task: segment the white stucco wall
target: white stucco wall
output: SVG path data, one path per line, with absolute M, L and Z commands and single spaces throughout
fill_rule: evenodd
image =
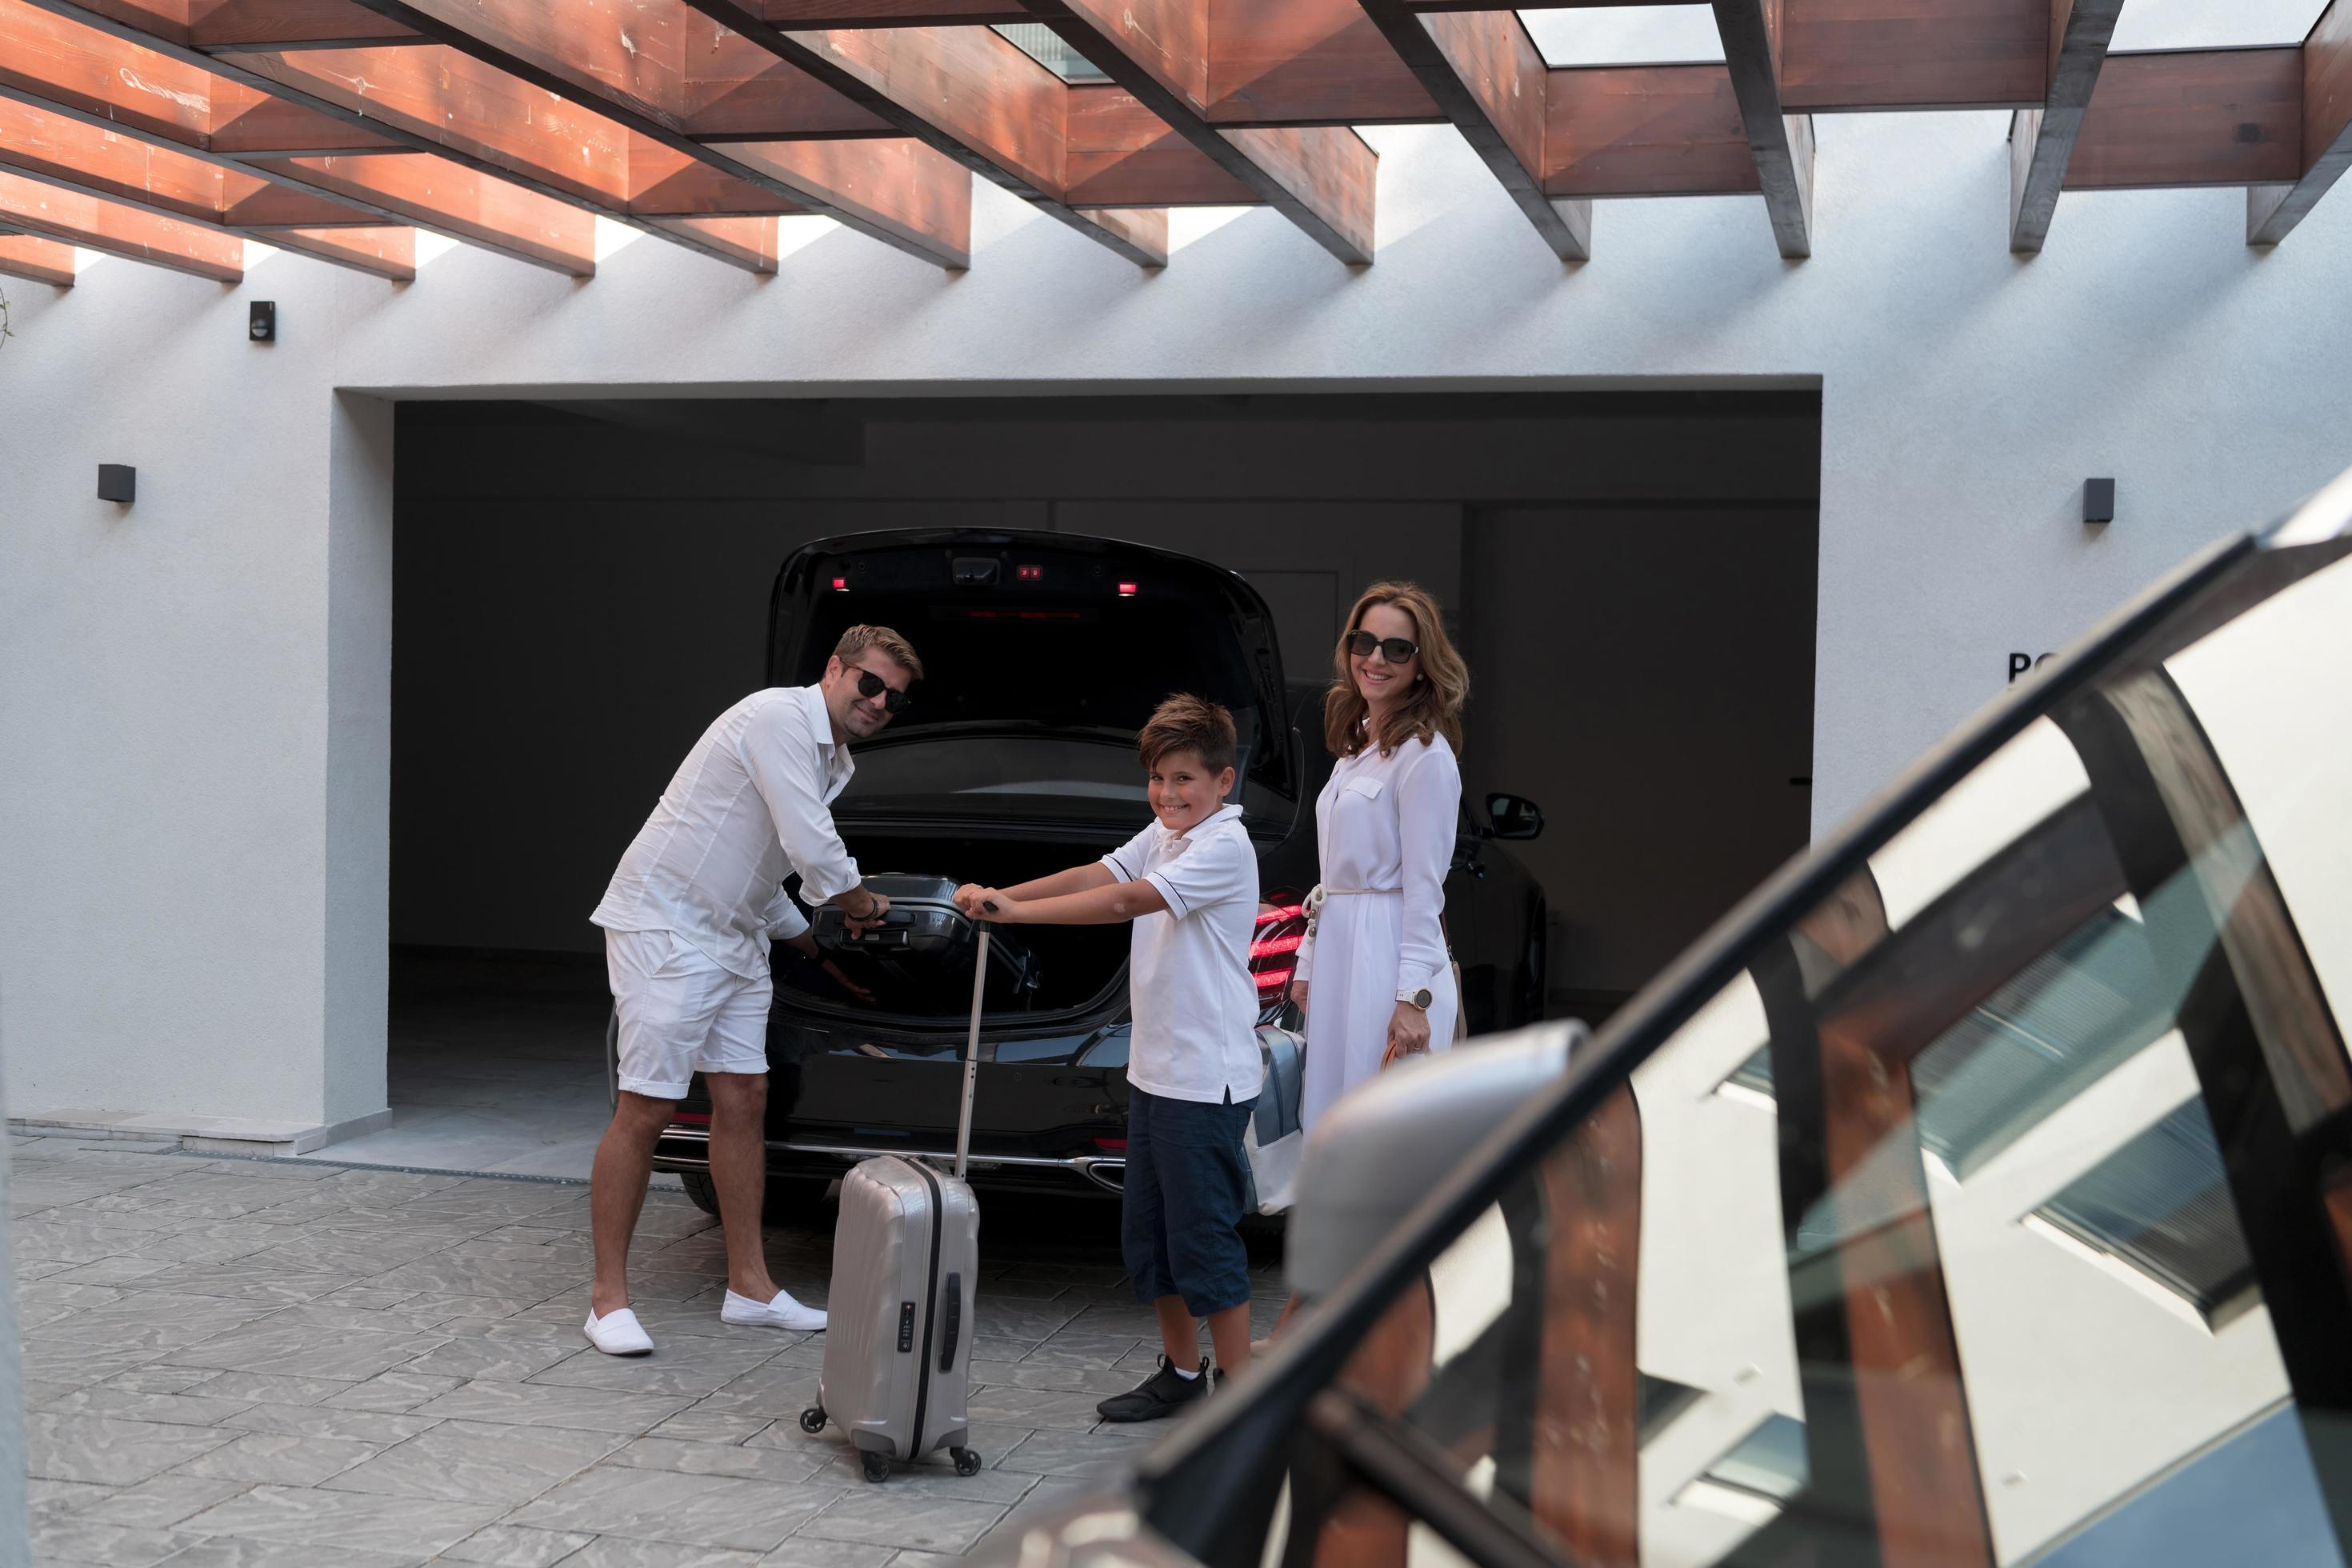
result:
M 1924 745 L 2002 688 L 2008 651 L 2053 648 L 2210 538 L 2271 516 L 2352 461 L 2352 198 L 2338 195 L 2273 254 L 2246 248 L 2240 191 L 2068 195 L 2039 259 L 2008 254 L 2006 116 L 1914 114 L 1821 121 L 1814 258 L 1781 261 L 1755 197 L 1603 205 L 1591 263 L 1562 268 L 1453 132 L 1381 130 L 1381 261 L 1350 273 L 1268 211 L 1179 224 L 1196 234 L 1162 274 L 1140 273 L 986 185 L 976 192 L 974 268 L 951 276 L 810 219 L 786 222 L 799 246 L 765 281 L 638 237 L 579 282 L 462 247 L 436 258 L 404 288 L 277 255 L 234 289 L 103 260 L 69 293 L 13 284 L 16 338 L 0 351 L 0 1021 L 11 1044 L 7 1092 L 19 1111 L 64 1104 L 341 1120 L 381 1105 L 384 663 L 389 632 L 384 409 L 335 391 L 654 390 L 782 393 L 1199 386 L 1576 385 L 1762 378 L 1822 385 L 1824 403 L 1814 824 L 1835 822 Z M 136 463 L 142 499 L 127 510 L 91 499 L 99 461 Z M 2119 520 L 2102 531 L 2077 522 L 2082 479 L 2118 479 Z M 278 300 L 280 342 L 245 342 L 247 299 Z

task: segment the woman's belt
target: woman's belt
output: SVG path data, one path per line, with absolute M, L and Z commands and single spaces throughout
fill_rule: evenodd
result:
M 1318 883 L 1307 894 L 1304 905 L 1307 921 L 1307 935 L 1312 936 L 1324 901 L 1329 897 L 1383 895 L 1402 896 L 1402 888 L 1331 888 Z

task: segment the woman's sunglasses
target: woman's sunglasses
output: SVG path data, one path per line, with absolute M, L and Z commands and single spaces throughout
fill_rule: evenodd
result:
M 860 698 L 868 700 L 882 696 L 886 711 L 894 716 L 903 711 L 912 700 L 907 692 L 889 689 L 882 679 L 869 670 L 858 669 L 857 674 L 857 689 Z
M 1391 665 L 1401 665 L 1414 657 L 1418 650 L 1417 645 L 1402 637 L 1381 638 L 1369 632 L 1360 630 L 1349 634 L 1345 644 L 1348 653 L 1360 658 L 1370 658 L 1377 649 L 1386 662 Z

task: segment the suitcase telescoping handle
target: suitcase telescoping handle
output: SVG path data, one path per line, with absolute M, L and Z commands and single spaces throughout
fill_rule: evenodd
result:
M 972 1118 L 978 1059 L 978 1047 L 990 952 L 990 928 L 986 922 L 980 922 L 977 959 L 964 1068 L 954 1172 L 957 1180 L 966 1179 L 968 1152 Z M 985 908 L 993 910 L 997 908 L 992 901 Z

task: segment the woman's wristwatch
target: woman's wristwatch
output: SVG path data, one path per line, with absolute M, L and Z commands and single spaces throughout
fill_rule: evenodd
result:
M 1433 999 L 1433 993 L 1428 987 L 1423 986 L 1417 989 L 1400 989 L 1396 994 L 1396 1000 L 1401 1003 L 1408 1004 L 1426 1013 Z

